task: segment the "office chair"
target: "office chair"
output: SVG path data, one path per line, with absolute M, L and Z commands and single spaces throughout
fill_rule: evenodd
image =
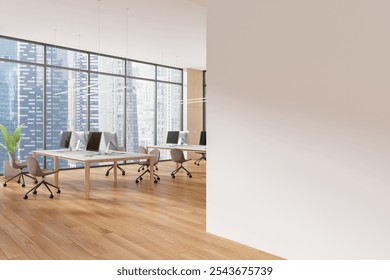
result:
M 60 188 L 50 183 L 45 181 L 45 176 L 50 175 L 55 173 L 57 172 L 53 170 L 43 169 L 42 170 L 37 160 L 30 156 L 26 158 L 27 166 L 30 174 L 33 176 L 42 178 L 42 181 L 40 182 L 27 192 L 25 194 L 23 198 L 28 200 L 28 194 L 33 191 L 33 194 L 37 194 L 37 190 L 43 183 L 50 193 L 49 198 L 53 198 L 54 196 L 49 186 L 53 187 L 57 189 L 57 193 L 61 193 L 61 192 Z
M 150 159 L 148 159 L 144 164 L 144 166 L 146 169 L 141 175 L 136 178 L 135 182 L 138 183 L 139 183 L 140 180 L 143 180 L 143 175 L 147 174 L 145 173 L 150 173 Z M 154 162 L 154 166 L 157 166 L 158 163 L 160 158 L 160 151 L 156 149 L 154 149 L 148 154 L 155 155 Z M 154 183 L 157 183 L 160 178 L 155 172 L 154 175 Z
M 191 159 L 185 159 L 183 151 L 179 149 L 172 149 L 171 152 L 171 157 L 174 162 L 179 163 L 180 163 L 180 166 L 171 173 L 171 177 L 174 178 L 175 178 L 176 173 L 181 169 L 183 169 L 186 171 L 189 178 L 192 178 L 192 174 L 183 166 L 183 163 L 188 161 Z
M 137 162 L 140 166 L 141 165 L 138 169 L 138 172 L 141 172 L 139 171 L 144 170 L 147 162 L 147 160 L 140 160 Z M 147 154 L 147 149 L 143 146 L 139 146 L 139 153 Z
M 206 131 L 201 131 L 200 136 L 199 145 L 204 146 L 206 146 Z M 196 160 L 195 160 L 194 164 L 195 164 L 199 166 L 201 161 L 204 160 L 206 161 L 206 152 L 196 152 L 197 154 L 201 154 L 201 157 Z
M 122 173 L 123 177 L 125 174 L 125 170 L 117 164 L 117 169 L 119 169 Z M 108 176 L 110 171 L 114 168 L 114 164 L 106 171 L 105 175 Z M 124 147 L 120 147 L 118 150 L 118 151 L 122 151 L 122 152 L 126 151 Z
M 199 166 L 201 161 L 204 160 L 206 161 L 206 152 L 196 152 L 196 153 L 201 155 L 201 157 L 195 160 L 194 163 L 194 164 Z
M 23 172 L 23 169 L 27 167 L 27 163 L 26 162 L 22 162 L 15 159 L 15 153 L 9 153 L 11 152 L 8 153 L 9 157 L 9 162 L 12 168 L 16 169 L 20 169 L 20 170 L 19 174 L 16 175 L 4 182 L 3 187 L 6 187 L 8 182 L 12 180 L 17 177 L 18 177 L 17 183 L 20 183 L 22 180 L 22 187 L 25 187 L 25 183 L 24 176 L 26 176 L 34 180 L 36 184 L 38 182 L 35 178 L 27 174 L 27 172 Z

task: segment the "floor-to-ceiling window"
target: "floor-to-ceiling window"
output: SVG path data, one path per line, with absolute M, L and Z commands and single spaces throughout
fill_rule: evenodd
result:
M 77 50 L 0 36 L 0 98 L 2 102 L 0 109 L 0 123 L 12 131 L 19 124 L 24 124 L 22 131 L 23 136 L 17 156 L 22 159 L 36 149 L 58 149 L 61 131 L 114 131 L 118 133 L 119 143 L 129 151 L 138 151 L 139 145 L 158 144 L 165 143 L 167 130 L 180 130 L 182 126 L 182 94 L 183 90 L 181 69 Z M 0 162 L 8 158 L 6 149 L 0 148 Z M 66 161 L 60 161 L 60 168 L 75 167 Z M 52 161 L 46 160 L 46 165 L 52 168 Z M 3 173 L 3 167 L 0 163 L 0 172 Z

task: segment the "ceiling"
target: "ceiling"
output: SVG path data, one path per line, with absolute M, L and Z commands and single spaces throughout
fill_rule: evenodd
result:
M 13 37 L 89 51 L 156 63 L 183 68 L 206 69 L 206 0 L 100 0 L 48 0 L 0 0 L 0 35 Z

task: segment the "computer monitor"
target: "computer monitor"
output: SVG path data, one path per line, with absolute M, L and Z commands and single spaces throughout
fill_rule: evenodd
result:
M 179 133 L 179 137 L 178 144 L 181 145 L 188 144 L 189 142 L 189 131 L 180 131 Z
M 88 138 L 88 142 L 86 146 L 86 150 L 89 151 L 99 152 L 101 138 L 102 132 L 89 132 Z
M 206 146 L 206 131 L 201 131 L 199 145 L 202 145 Z
M 86 147 L 87 143 L 87 133 L 83 131 L 77 131 L 79 132 L 75 132 L 77 144 L 76 145 L 76 150 L 79 150 Z
M 119 147 L 117 133 L 115 132 L 103 132 L 103 135 L 105 143 L 106 148 L 105 153 L 108 153 L 110 149 L 111 150 L 115 150 L 115 151 L 119 150 Z
M 70 145 L 70 143 L 72 132 L 70 131 L 61 131 L 61 137 L 60 144 L 60 148 L 65 149 L 69 149 Z
M 179 137 L 179 133 L 181 132 L 177 131 L 169 131 L 168 130 L 166 143 L 169 144 L 178 144 Z

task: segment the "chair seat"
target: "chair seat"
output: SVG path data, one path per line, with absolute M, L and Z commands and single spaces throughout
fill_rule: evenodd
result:
M 56 173 L 54 170 L 50 169 L 42 169 L 43 176 L 51 175 L 52 174 Z
M 15 167 L 19 169 L 22 169 L 27 167 L 27 163 L 25 162 L 23 162 L 16 160 L 14 166 Z

